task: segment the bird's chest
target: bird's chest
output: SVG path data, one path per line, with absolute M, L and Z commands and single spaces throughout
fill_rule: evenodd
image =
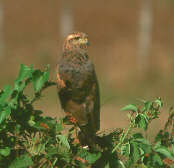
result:
M 89 77 L 91 73 L 91 69 L 89 65 L 85 64 L 65 64 L 59 67 L 60 77 L 64 80 L 66 84 L 69 89 L 75 89 L 82 88 L 85 83 L 87 83 L 90 77 Z

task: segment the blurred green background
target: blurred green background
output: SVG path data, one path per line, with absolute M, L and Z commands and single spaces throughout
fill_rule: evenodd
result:
M 137 103 L 141 99 L 153 99 L 159 96 L 165 101 L 162 119 L 153 124 L 152 130 L 155 130 L 162 126 L 167 116 L 168 106 L 174 105 L 174 7 L 174 0 L 112 0 L 108 1 L 104 0 L 87 1 L 77 0 L 69 1 L 71 0 L 32 0 L 28 1 L 20 0 L 15 1 L 7 0 L 0 0 L 0 77 L 1 75 L 0 87 L 3 88 L 7 83 L 12 83 L 17 76 L 21 63 L 29 65 L 34 63 L 35 67 L 43 69 L 46 64 L 51 64 L 51 78 L 55 80 L 55 66 L 59 56 L 61 55 L 61 50 L 64 38 L 71 32 L 76 31 L 86 32 L 89 36 L 90 43 L 89 54 L 95 65 L 100 85 L 102 103 L 101 112 L 101 128 L 123 127 L 128 123 L 127 119 L 126 112 L 120 112 L 120 108 L 129 103 Z M 59 104 L 55 87 L 47 90 L 41 100 L 36 104 L 37 108 L 43 109 L 47 115 L 59 116 L 63 114 Z

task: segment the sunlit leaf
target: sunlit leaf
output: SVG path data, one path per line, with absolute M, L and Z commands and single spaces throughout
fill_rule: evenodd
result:
M 30 156 L 28 155 L 30 154 L 26 154 L 22 155 L 18 157 L 10 164 L 9 168 L 28 168 L 28 167 L 33 165 L 33 162 Z
M 49 79 L 50 71 L 49 66 L 48 66 L 46 71 L 44 72 L 39 71 L 41 70 L 35 70 L 33 74 L 33 84 L 35 92 L 39 92 L 40 90 L 45 84 Z
M 121 108 L 121 111 L 133 111 L 138 112 L 138 107 L 137 106 L 133 104 L 129 104 L 129 105 L 124 106 L 126 107 Z
M 20 71 L 17 79 L 15 80 L 20 81 L 21 81 L 25 79 L 26 78 L 31 77 L 31 73 L 33 69 L 33 65 L 30 66 L 32 67 L 29 67 L 23 64 L 21 64 Z
M 148 122 L 148 116 L 147 116 L 144 114 L 138 114 L 135 119 L 135 123 L 137 124 L 138 128 L 144 128 L 142 129 L 147 130 Z
M 109 161 L 104 168 L 110 168 Z
M 132 161 L 137 162 L 140 158 L 141 155 L 140 152 L 139 148 L 137 143 L 132 142 L 131 145 L 131 150 L 130 157 L 134 160 Z
M 59 140 L 60 138 L 60 143 L 62 144 L 69 149 L 70 149 L 70 144 L 69 146 L 68 138 L 64 135 L 58 135 Z
M 20 71 L 18 77 L 15 81 L 14 91 L 15 90 L 17 90 L 19 92 L 23 91 L 27 84 L 25 81 L 26 79 L 30 79 L 32 76 L 33 69 L 33 65 L 32 65 L 29 67 L 23 64 L 21 64 Z
M 3 149 L 0 149 L 0 155 L 5 156 L 5 157 L 10 155 L 11 149 L 8 147 L 7 147 Z
M 142 111 L 150 111 L 151 110 L 153 106 L 153 102 L 151 101 L 146 101 L 145 100 L 144 105 L 142 109 Z
M 101 157 L 101 153 L 100 152 L 98 153 L 91 153 L 84 149 L 83 148 L 80 152 L 80 157 L 81 157 L 87 161 L 88 163 L 93 164 L 94 163 Z
M 126 168 L 124 164 L 121 160 L 118 160 L 119 165 L 123 168 Z
M 121 154 L 127 156 L 129 156 L 131 151 L 130 147 L 130 143 L 129 142 L 127 143 L 122 145 L 121 148 Z
M 153 166 L 154 165 L 158 165 L 162 166 L 163 164 L 163 162 L 161 158 L 158 154 L 154 154 L 152 157 Z
M 163 103 L 159 97 L 156 101 L 155 99 L 155 103 L 161 107 L 163 106 Z
M 11 88 L 13 87 L 10 85 L 6 85 L 4 89 L 2 94 L 0 96 L 0 104 L 4 104 L 7 99 L 9 98 L 13 91 Z
M 174 159 L 174 157 L 172 153 L 167 147 L 163 146 L 159 145 L 161 146 L 156 146 L 154 147 L 155 151 L 156 152 L 161 154 L 168 158 L 173 159 Z
M 9 116 L 11 112 L 11 108 L 8 106 L 6 107 L 1 110 L 0 111 L 0 124 Z M 0 108 L 1 108 L 1 107 L 0 106 Z

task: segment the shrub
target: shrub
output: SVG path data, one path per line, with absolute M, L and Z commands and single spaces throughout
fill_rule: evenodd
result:
M 148 141 L 140 131 L 135 133 L 134 129 L 141 128 L 146 132 L 150 123 L 155 119 L 158 118 L 163 104 L 160 97 L 153 101 L 142 101 L 141 106 L 130 104 L 121 109 L 128 112 L 130 124 L 127 129 L 122 129 L 116 128 L 109 132 L 105 131 L 98 133 L 94 148 L 84 148 L 75 140 L 77 140 L 75 136 L 76 129 L 73 125 L 67 128 L 65 124 L 67 122 L 67 118 L 60 118 L 58 119 L 41 115 L 44 113 L 40 110 L 34 108 L 34 103 L 41 98 L 42 92 L 46 89 L 55 85 L 55 82 L 49 81 L 50 71 L 49 65 L 44 71 L 38 69 L 34 69 L 33 64 L 29 67 L 22 64 L 17 78 L 14 82 L 14 86 L 8 85 L 2 90 L 0 92 L 0 167 L 19 168 L 67 168 L 86 167 L 113 168 L 117 167 L 124 168 L 134 168 L 138 167 L 145 168 L 158 168 L 171 167 L 174 163 L 174 142 L 173 138 L 174 134 L 174 110 L 171 108 L 169 112 L 169 116 L 166 122 L 164 129 L 159 131 L 153 142 Z M 25 92 L 27 86 L 32 85 L 33 91 L 33 95 L 28 96 Z M 64 130 L 68 128 L 68 132 Z

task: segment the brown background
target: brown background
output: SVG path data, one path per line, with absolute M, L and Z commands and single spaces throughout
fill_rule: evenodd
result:
M 102 128 L 122 127 L 127 125 L 126 111 L 121 113 L 119 109 L 128 103 L 137 103 L 139 99 L 153 99 L 159 96 L 165 101 L 163 114 L 162 112 L 163 120 L 155 121 L 153 129 L 159 127 L 166 117 L 168 106 L 174 104 L 174 27 L 174 4 L 172 0 L 153 0 L 152 7 L 153 17 L 152 40 L 151 50 L 147 60 L 148 64 L 144 72 L 140 72 L 138 63 L 139 53 L 139 21 L 142 1 L 138 0 L 112 0 L 108 1 L 104 0 L 87 1 L 77 0 L 64 0 L 64 2 L 59 0 L 29 0 L 31 1 L 18 0 L 14 1 L 10 0 L 1 0 L 4 7 L 4 24 L 3 28 L 4 48 L 4 53 L 1 58 L 0 67 L 0 74 L 1 76 L 0 87 L 12 82 L 17 76 L 21 63 L 29 65 L 34 63 L 35 67 L 43 69 L 46 64 L 51 64 L 51 78 L 55 80 L 55 65 L 58 57 L 61 53 L 61 49 L 63 38 L 60 27 L 60 17 L 67 5 L 71 6 L 73 15 L 74 23 L 73 31 L 82 31 L 88 33 L 91 44 L 89 51 L 89 55 L 95 64 L 100 84 L 102 101 L 101 114 L 101 124 Z M 61 112 L 55 88 L 50 88 L 44 93 L 44 97 L 35 105 L 39 108 L 43 109 L 47 114 L 57 116 Z

